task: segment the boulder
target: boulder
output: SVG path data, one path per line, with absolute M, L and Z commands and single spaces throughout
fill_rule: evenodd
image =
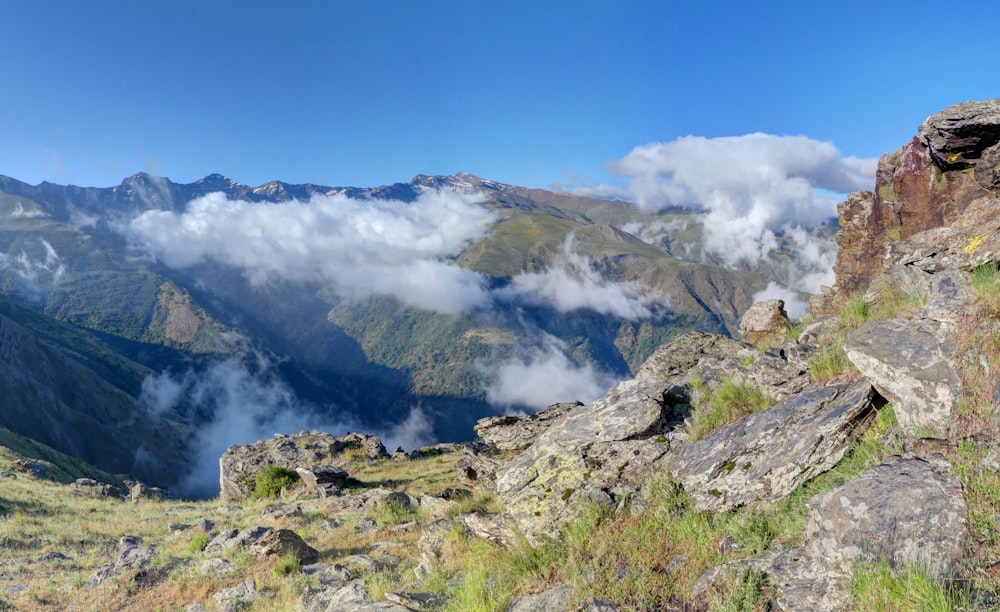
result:
M 149 546 L 142 546 L 142 539 L 135 536 L 123 536 L 119 541 L 115 559 L 97 569 L 84 586 L 85 590 L 90 590 L 110 578 L 119 576 L 127 572 L 142 572 L 150 565 L 155 556 L 155 550 Z
M 686 444 L 677 454 L 671 468 L 672 475 L 692 497 L 697 510 L 720 512 L 741 506 L 763 507 L 783 499 L 802 483 L 831 468 L 840 460 L 874 416 L 877 399 L 868 381 L 859 381 L 851 385 L 836 385 L 806 390 L 760 412 L 745 416 L 716 430 L 700 440 Z
M 480 419 L 474 428 L 478 436 L 486 443 L 500 450 L 521 450 L 529 446 L 540 433 L 563 418 L 573 409 L 584 404 L 577 402 L 555 404 L 533 415 L 521 417 L 515 416 L 499 416 Z
M 91 497 L 102 498 L 116 495 L 116 488 L 109 484 L 101 483 L 91 478 L 79 478 L 70 485 L 74 493 Z
M 319 556 L 318 552 L 304 541 L 301 536 L 289 529 L 279 529 L 266 532 L 249 546 L 252 554 L 257 557 L 282 556 L 290 555 L 294 557 L 302 564 L 308 564 L 315 563 Z
M 786 331 L 790 323 L 787 313 L 784 308 L 784 302 L 779 299 L 771 299 L 753 304 L 742 316 L 739 326 L 739 333 L 746 341 L 756 346 L 766 343 L 777 344 L 783 342 Z
M 846 356 L 862 374 L 867 377 L 880 393 L 893 404 L 899 424 L 906 435 L 918 437 L 934 436 L 947 438 L 954 424 L 953 412 L 961 397 L 961 381 L 955 369 L 955 355 L 956 347 L 954 326 L 943 321 L 894 319 L 894 320 L 870 322 L 850 334 L 845 347 Z
M 558 585 L 548 588 L 539 593 L 522 595 L 515 599 L 509 607 L 507 612 L 561 612 L 572 609 L 572 587 Z
M 300 612 L 410 612 L 409 608 L 400 605 L 389 601 L 373 602 L 362 580 L 355 579 L 342 586 L 323 585 L 318 588 L 307 588 L 296 602 L 296 610 Z
M 326 433 L 304 431 L 292 436 L 278 434 L 273 439 L 259 441 L 252 444 L 231 446 L 220 459 L 220 499 L 238 501 L 248 498 L 253 490 L 256 474 L 263 465 L 273 464 L 290 470 L 320 466 L 344 469 L 357 460 L 366 461 L 389 457 L 385 447 L 377 436 L 353 433 L 338 437 Z
M 968 101 L 957 104 L 927 118 L 918 131 L 918 136 L 927 146 L 932 157 L 943 170 L 960 170 L 975 166 L 985 151 L 1000 142 L 1000 99 L 983 101 Z
M 321 497 L 325 497 L 339 494 L 339 490 L 344 486 L 348 478 L 348 472 L 338 467 L 328 465 L 326 466 L 316 466 L 296 467 L 295 470 L 302 480 L 308 492 L 317 494 Z
M 858 477 L 811 501 L 802 545 L 777 557 L 769 570 L 777 590 L 777 604 L 785 610 L 848 610 L 850 573 L 855 563 L 865 561 L 887 560 L 891 567 L 920 566 L 936 579 L 946 580 L 959 576 L 964 558 L 967 532 L 966 507 L 961 485 L 955 477 L 919 458 L 896 456 L 889 459 Z
M 127 499 L 135 504 L 143 500 L 152 501 L 162 501 L 170 498 L 169 494 L 164 488 L 150 486 L 138 481 L 123 481 L 128 490 Z
M 497 471 L 502 467 L 503 463 L 499 450 L 482 442 L 472 442 L 464 447 L 462 456 L 456 464 L 459 476 L 465 485 L 471 488 L 479 488 L 490 493 L 496 493 L 496 479 Z
M 216 593 L 213 598 L 224 612 L 240 610 L 248 607 L 261 596 L 257 591 L 253 580 L 248 580 L 232 587 L 224 589 Z

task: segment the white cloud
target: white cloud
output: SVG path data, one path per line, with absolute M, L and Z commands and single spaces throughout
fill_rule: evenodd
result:
M 603 314 L 608 314 L 632 320 L 652 317 L 657 307 L 667 305 L 664 298 L 657 299 L 641 293 L 638 284 L 631 282 L 620 282 L 607 279 L 593 265 L 589 258 L 574 252 L 574 234 L 570 233 L 565 240 L 562 253 L 553 261 L 552 266 L 542 272 L 526 272 L 514 276 L 509 285 L 494 292 L 498 299 L 518 299 L 530 304 L 548 304 L 563 313 L 581 309 L 590 309 Z
M 816 236 L 799 227 L 787 229 L 785 237 L 792 242 L 793 261 L 783 270 L 786 276 L 784 284 L 771 281 L 766 289 L 754 295 L 753 302 L 775 298 L 785 300 L 785 308 L 792 320 L 797 319 L 804 315 L 809 302 L 802 294 L 819 294 L 823 285 L 832 286 L 835 280 L 833 266 L 836 257 L 837 247 L 833 240 Z
M 48 215 L 40 209 L 36 208 L 29 210 L 25 209 L 20 201 L 15 202 L 14 210 L 10 213 L 10 217 L 15 218 L 26 218 L 47 217 Z
M 543 332 L 535 346 L 519 348 L 511 358 L 492 366 L 479 365 L 488 382 L 486 389 L 488 401 L 492 404 L 510 411 L 517 406 L 525 406 L 537 410 L 555 403 L 575 401 L 590 402 L 600 397 L 620 379 L 612 375 L 599 371 L 590 364 L 577 365 L 566 354 L 566 345 L 555 337 Z
M 183 213 L 159 210 L 146 212 L 129 222 L 126 231 L 138 246 L 172 267 L 185 268 L 211 259 L 241 269 L 253 285 L 261 285 L 273 280 L 332 282 L 341 296 L 359 300 L 374 294 L 389 294 L 412 306 L 450 314 L 462 313 L 487 306 L 490 298 L 482 275 L 459 268 L 452 259 L 468 244 L 484 235 L 494 215 L 474 202 L 475 195 L 444 190 L 424 192 L 412 203 L 390 200 L 355 200 L 342 195 L 316 195 L 309 202 L 255 203 L 228 200 L 219 192 L 191 201 Z
M 314 407 L 299 400 L 292 389 L 280 378 L 271 359 L 262 353 L 254 350 L 244 341 L 240 351 L 199 371 L 190 369 L 180 376 L 165 372 L 148 376 L 143 382 L 139 400 L 150 413 L 192 422 L 197 432 L 191 444 L 193 454 L 192 469 L 173 484 L 178 494 L 187 497 L 206 497 L 219 493 L 219 459 L 230 446 L 271 438 L 276 433 L 293 434 L 303 430 L 318 430 L 341 436 L 349 431 L 368 431 L 350 414 L 334 418 L 317 415 Z M 391 449 L 398 445 L 410 449 L 433 443 L 432 423 L 419 406 L 412 408 L 407 418 L 381 432 L 375 431 Z
M 37 244 L 42 252 L 33 248 L 34 254 L 30 254 L 24 249 L 18 256 L 0 255 L 0 269 L 9 270 L 18 276 L 22 282 L 27 293 L 32 297 L 36 299 L 56 285 L 62 278 L 67 270 L 61 258 L 52 245 L 46 239 L 40 239 Z
M 793 227 L 811 228 L 835 216 L 835 201 L 821 194 L 827 191 L 840 193 L 872 188 L 877 159 L 842 158 L 832 144 L 798 136 L 783 136 L 755 133 L 742 136 L 714 138 L 689 136 L 665 143 L 657 143 L 637 147 L 622 159 L 609 163 L 609 170 L 625 178 L 624 195 L 646 209 L 662 210 L 672 206 L 685 206 L 705 213 L 706 250 L 732 266 L 744 261 L 756 262 L 767 257 L 776 245 L 774 232 Z

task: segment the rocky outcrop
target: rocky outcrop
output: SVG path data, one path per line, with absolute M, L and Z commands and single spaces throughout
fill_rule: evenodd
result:
M 783 342 L 786 331 L 790 322 L 782 300 L 778 299 L 772 299 L 756 303 L 743 314 L 739 326 L 739 334 L 748 342 L 756 346 L 766 343 L 778 345 Z
M 343 487 L 348 477 L 347 471 L 333 466 L 319 466 L 297 467 L 294 469 L 304 483 L 307 492 L 318 494 L 321 498 L 338 494 L 341 487 Z
M 848 358 L 894 406 L 896 415 L 903 430 L 907 435 L 919 437 L 933 436 L 947 438 L 954 423 L 954 411 L 961 397 L 961 381 L 955 369 L 955 334 L 953 325 L 940 321 L 895 319 L 868 323 L 850 334 L 844 349 Z
M 839 385 L 810 389 L 762 411 L 742 418 L 719 428 L 702 439 L 686 445 L 678 452 L 671 468 L 671 474 L 692 497 L 698 510 L 722 512 L 739 506 L 765 507 L 786 497 L 802 483 L 836 465 L 873 418 L 877 399 L 868 381 L 860 381 L 852 385 Z
M 1000 194 L 1000 100 L 961 103 L 929 117 L 920 127 L 914 139 L 895 153 L 883 156 L 879 162 L 874 193 L 865 192 L 853 195 L 838 208 L 842 229 L 837 238 L 839 249 L 836 263 L 837 293 L 844 295 L 867 288 L 868 284 L 882 272 L 886 246 L 893 242 L 910 239 L 925 231 L 949 226 L 975 232 L 978 226 L 959 221 L 974 202 Z M 836 300 L 820 299 L 809 308 L 814 315 L 829 312 Z M 993 233 L 984 231 L 961 247 L 977 252 L 982 245 L 977 243 Z
M 112 561 L 100 567 L 96 571 L 85 584 L 84 588 L 89 590 L 111 578 L 120 576 L 127 573 L 135 574 L 150 566 L 155 556 L 155 549 L 150 546 L 143 546 L 141 538 L 134 536 L 124 536 L 119 540 L 116 557 Z
M 255 474 L 262 466 L 272 464 L 291 470 L 318 466 L 345 467 L 354 459 L 373 460 L 388 457 L 385 447 L 377 436 L 354 433 L 339 437 L 320 432 L 303 432 L 292 436 L 277 434 L 274 438 L 247 445 L 237 445 L 230 447 L 220 459 L 220 495 L 221 499 L 237 501 L 248 498 L 253 491 Z
M 893 457 L 880 465 L 811 502 L 802 546 L 778 557 L 769 570 L 778 591 L 777 604 L 785 610 L 847 610 L 850 604 L 848 586 L 853 565 L 858 562 L 886 560 L 893 568 L 919 566 L 935 578 L 946 579 L 959 575 L 964 556 L 967 531 L 966 507 L 961 486 L 955 477 L 947 473 L 947 466 L 936 468 L 926 461 L 916 458 Z
M 241 530 L 233 529 L 222 532 L 209 541 L 204 550 L 205 554 L 219 554 L 231 549 L 242 548 L 249 550 L 256 557 L 292 555 L 301 563 L 306 564 L 314 563 L 318 558 L 318 552 L 307 544 L 301 537 L 293 531 L 286 529 L 275 529 L 264 526 L 258 526 Z
M 539 434 L 562 419 L 574 409 L 584 404 L 577 402 L 555 404 L 535 414 L 526 417 L 510 416 L 489 417 L 478 421 L 474 429 L 479 438 L 486 443 L 500 450 L 521 450 L 531 445 Z

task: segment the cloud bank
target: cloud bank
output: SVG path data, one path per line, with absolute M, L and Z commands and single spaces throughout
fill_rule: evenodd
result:
M 607 169 L 625 179 L 625 186 L 610 190 L 648 210 L 663 210 L 669 207 L 682 206 L 706 213 L 704 221 L 706 232 L 705 250 L 733 267 L 743 261 L 755 262 L 764 259 L 777 245 L 774 233 L 795 227 L 811 228 L 835 216 L 835 201 L 824 192 L 844 193 L 873 187 L 877 160 L 841 156 L 834 145 L 800 136 L 782 136 L 755 133 L 742 136 L 713 138 L 689 136 L 665 143 L 638 146 L 623 158 L 609 163 Z M 609 189 L 601 185 L 574 190 L 581 195 L 608 195 Z
M 217 495 L 219 488 L 219 459 L 229 446 L 271 438 L 276 433 L 292 433 L 303 430 L 320 430 L 339 436 L 349 431 L 369 431 L 350 414 L 335 418 L 317 415 L 315 408 L 300 401 L 290 387 L 280 378 L 272 360 L 262 353 L 245 346 L 241 352 L 219 361 L 200 371 L 190 369 L 179 376 L 166 372 L 148 376 L 143 382 L 139 402 L 155 415 L 169 414 L 195 425 L 197 433 L 190 443 L 194 453 L 191 470 L 173 485 L 177 493 L 185 497 L 201 498 Z M 432 443 L 434 439 L 431 421 L 417 405 L 403 422 L 376 432 L 390 450 L 398 446 L 410 449 Z
M 570 232 L 564 243 L 562 253 L 554 260 L 549 268 L 542 272 L 526 272 L 514 276 L 509 285 L 494 292 L 497 298 L 503 300 L 518 300 L 530 304 L 546 304 L 563 313 L 581 309 L 590 309 L 602 314 L 607 314 L 630 320 L 651 318 L 657 309 L 666 306 L 665 299 L 643 295 L 638 284 L 634 282 L 620 282 L 607 279 L 593 265 L 589 258 L 574 252 L 575 235 Z
M 184 268 L 212 260 L 241 269 L 252 284 L 261 286 L 272 280 L 310 281 L 334 284 L 339 295 L 348 299 L 362 299 L 375 294 L 389 294 L 412 306 L 449 314 L 459 314 L 488 306 L 490 299 L 483 276 L 456 266 L 452 258 L 471 242 L 483 236 L 494 217 L 488 210 L 475 204 L 475 195 L 444 190 L 424 192 L 412 203 L 393 200 L 357 200 L 341 195 L 316 195 L 309 202 L 255 203 L 228 200 L 222 193 L 213 193 L 190 202 L 182 213 L 160 210 L 148 211 L 129 222 L 125 230 L 135 245 L 172 267 Z
M 577 401 L 588 403 L 602 396 L 620 378 L 600 371 L 590 364 L 577 365 L 567 355 L 567 345 L 554 336 L 541 332 L 534 345 L 519 347 L 511 357 L 497 364 L 489 366 L 480 365 L 480 371 L 488 382 L 486 386 L 487 400 L 493 405 L 511 413 L 522 407 L 539 410 L 555 403 Z

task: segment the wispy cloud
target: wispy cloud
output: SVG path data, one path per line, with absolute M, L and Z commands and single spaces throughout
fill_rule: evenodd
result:
M 62 279 L 66 272 L 66 266 L 54 247 L 46 239 L 40 239 L 35 243 L 37 247 L 31 249 L 31 253 L 24 249 L 16 257 L 0 253 L 0 270 L 8 270 L 16 275 L 20 280 L 26 293 L 33 299 L 37 299 L 50 290 Z
M 499 300 L 518 300 L 530 304 L 546 304 L 563 313 L 583 309 L 587 309 L 631 320 L 649 318 L 667 306 L 666 298 L 643 294 L 642 288 L 634 282 L 607 279 L 588 257 L 574 252 L 575 236 L 571 232 L 565 239 L 561 253 L 543 272 L 526 272 L 514 276 L 509 285 L 494 292 Z
M 486 382 L 487 399 L 493 405 L 510 412 L 523 407 L 538 410 L 554 403 L 575 401 L 590 402 L 600 397 L 619 380 L 616 376 L 601 371 L 590 364 L 579 365 L 568 357 L 566 344 L 552 335 L 542 332 L 535 338 L 534 343 L 517 347 L 513 355 L 496 364 L 479 363 L 479 369 Z
M 413 203 L 391 200 L 356 200 L 342 195 L 313 197 L 310 201 L 273 204 L 228 200 L 222 193 L 214 193 L 190 202 L 183 213 L 159 210 L 146 212 L 128 223 L 126 231 L 138 246 L 172 267 L 185 268 L 211 259 L 241 269 L 253 285 L 261 285 L 273 280 L 331 282 L 342 297 L 359 300 L 374 294 L 389 294 L 415 307 L 456 315 L 487 306 L 490 299 L 483 276 L 459 267 L 452 259 L 468 244 L 484 235 L 494 216 L 485 208 L 476 204 L 474 195 L 444 190 L 423 192 Z

